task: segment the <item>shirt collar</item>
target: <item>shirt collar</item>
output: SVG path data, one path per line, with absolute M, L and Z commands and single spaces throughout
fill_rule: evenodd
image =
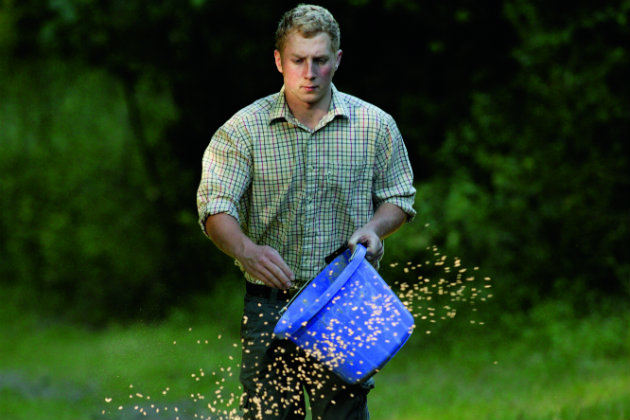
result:
M 329 111 L 323 118 L 322 120 L 328 123 L 338 116 L 342 117 L 349 118 L 350 114 L 347 104 L 342 95 L 333 84 L 331 84 L 332 94 L 332 98 Z M 285 92 L 284 84 L 276 98 L 275 102 L 270 110 L 269 117 L 269 124 L 271 124 L 277 120 L 282 119 L 286 121 L 292 121 L 294 118 L 289 108 L 284 94 Z

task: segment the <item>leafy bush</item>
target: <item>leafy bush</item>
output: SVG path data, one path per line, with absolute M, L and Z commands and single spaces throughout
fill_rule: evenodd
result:
M 195 1 L 182 5 L 169 1 L 54 1 L 45 6 L 29 0 L 7 3 L 0 13 L 0 71 L 0 212 L 0 283 L 15 286 L 30 305 L 96 324 L 111 317 L 160 316 L 174 301 L 229 280 L 240 281 L 232 263 L 205 240 L 196 225 L 194 198 L 202 151 L 217 126 L 247 102 L 279 88 L 271 57 L 273 27 L 287 4 L 273 0 L 262 10 L 257 2 Z M 421 274 L 438 282 L 444 268 L 434 264 L 438 252 L 494 278 L 493 288 L 503 309 L 522 311 L 549 299 L 564 299 L 577 308 L 591 308 L 610 298 L 630 295 L 628 160 L 629 109 L 627 1 L 543 7 L 526 0 L 513 2 L 441 3 L 347 1 L 330 4 L 344 31 L 344 65 L 335 80 L 342 90 L 359 95 L 393 113 L 403 132 L 417 179 L 417 220 L 388 241 L 384 274 L 394 285 L 419 280 L 404 271 L 407 261 L 425 262 Z M 365 66 L 366 58 L 396 66 Z M 219 16 L 239 16 L 240 25 Z M 253 36 L 246 28 L 269 37 Z

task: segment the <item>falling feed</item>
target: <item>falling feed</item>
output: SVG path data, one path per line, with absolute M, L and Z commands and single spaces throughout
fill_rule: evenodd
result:
M 235 342 L 221 348 L 249 354 L 252 346 L 262 344 L 269 347 L 273 355 L 273 362 L 266 366 L 255 364 L 264 383 L 257 383 L 261 398 L 252 398 L 249 404 L 255 406 L 256 418 L 262 419 L 270 415 L 278 415 L 283 408 L 292 407 L 297 411 L 303 410 L 298 405 L 303 387 L 307 390 L 311 401 L 324 397 L 320 392 L 322 382 L 334 374 L 331 369 L 353 357 L 355 352 L 368 351 L 376 345 L 395 319 L 389 315 L 389 304 L 375 304 L 375 298 L 366 296 L 361 305 L 354 300 L 352 305 L 344 309 L 350 313 L 370 313 L 369 321 L 362 323 L 352 321 L 343 326 L 333 321 L 312 338 L 316 343 L 312 350 L 287 354 L 283 347 L 272 346 L 273 337 L 269 335 L 261 338 L 259 342 Z M 436 246 L 426 247 L 430 257 L 421 263 L 405 262 L 392 262 L 389 269 L 402 271 L 401 279 L 389 285 L 417 322 L 413 327 L 423 330 L 425 336 L 431 335 L 436 325 L 466 314 L 470 327 L 484 326 L 484 322 L 476 317 L 479 305 L 492 298 L 492 282 L 490 277 L 479 275 L 480 267 L 466 268 L 459 257 L 450 258 L 440 252 Z M 239 373 L 241 358 L 228 354 L 225 363 L 208 373 L 203 366 L 188 374 L 189 389 L 172 389 L 170 385 L 161 389 L 162 398 L 177 399 L 177 403 L 159 403 L 151 400 L 151 395 L 137 391 L 129 395 L 132 405 L 127 406 L 110 395 L 104 399 L 106 406 L 101 412 L 105 417 L 110 416 L 158 418 L 212 420 L 216 419 L 231 420 L 242 419 L 242 412 L 240 408 L 242 389 L 234 372 Z M 220 334 L 213 340 L 192 337 L 193 327 L 187 330 L 191 336 L 187 343 L 203 346 L 225 342 Z M 274 400 L 274 396 L 264 391 L 269 387 L 285 390 L 291 397 Z M 294 380 L 269 380 L 269 373 L 276 373 L 273 378 L 294 378 Z M 356 293 L 354 289 L 350 291 L 342 289 L 339 293 Z M 244 326 L 249 322 L 246 315 L 241 321 Z M 305 371 L 304 366 L 312 366 L 312 371 Z M 361 373 L 361 366 L 357 366 L 357 373 Z M 313 358 L 323 362 L 312 363 Z M 136 389 L 130 383 L 129 389 Z M 178 340 L 171 343 L 177 346 Z

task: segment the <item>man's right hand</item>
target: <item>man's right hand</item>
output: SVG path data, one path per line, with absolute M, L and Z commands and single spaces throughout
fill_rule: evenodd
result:
M 273 288 L 284 289 L 291 287 L 294 280 L 294 274 L 279 254 L 274 248 L 267 246 L 259 246 L 250 241 L 244 248 L 236 257 L 243 266 L 246 271 L 255 278 L 261 280 L 268 286 Z
M 236 219 L 224 212 L 207 217 L 205 224 L 206 232 L 210 238 L 223 252 L 239 261 L 247 273 L 270 287 L 284 289 L 290 288 L 295 278 L 293 273 L 278 252 L 273 247 L 257 245 L 242 232 Z

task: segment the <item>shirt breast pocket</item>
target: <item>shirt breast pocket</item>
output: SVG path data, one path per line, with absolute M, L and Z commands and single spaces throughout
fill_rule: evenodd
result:
M 345 209 L 352 212 L 358 211 L 362 213 L 370 209 L 372 204 L 371 185 L 372 187 L 372 172 L 370 167 L 366 163 L 360 162 L 355 163 L 345 163 L 332 165 L 320 168 L 319 172 L 320 176 L 320 198 L 322 206 L 338 209 Z

